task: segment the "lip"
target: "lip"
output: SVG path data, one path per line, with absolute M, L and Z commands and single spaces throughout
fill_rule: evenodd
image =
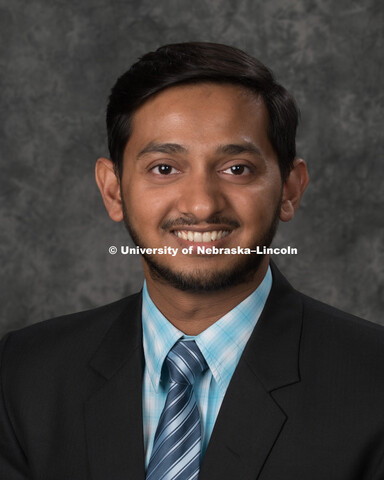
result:
M 228 225 L 213 225 L 211 226 L 202 227 L 194 226 L 184 226 L 177 228 L 172 229 L 171 232 L 180 231 L 191 231 L 202 232 L 217 231 L 222 230 L 229 231 L 233 231 L 233 227 L 228 227 Z

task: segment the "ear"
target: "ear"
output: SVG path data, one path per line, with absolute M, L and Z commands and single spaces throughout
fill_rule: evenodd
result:
M 281 208 L 280 213 L 280 219 L 285 222 L 290 221 L 293 217 L 295 212 L 299 205 L 302 196 L 309 182 L 309 177 L 306 164 L 303 159 L 298 158 L 294 160 L 293 167 L 284 183 Z
M 96 182 L 103 198 L 104 204 L 111 219 L 117 222 L 123 221 L 123 213 L 119 178 L 115 172 L 114 165 L 112 161 L 106 158 L 99 158 L 96 163 L 95 174 Z

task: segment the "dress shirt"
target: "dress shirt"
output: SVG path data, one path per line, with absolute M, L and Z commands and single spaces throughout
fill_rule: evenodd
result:
M 153 445 L 154 437 L 160 416 L 166 401 L 169 385 L 169 381 L 167 369 L 163 369 L 165 359 L 173 345 L 181 338 L 194 340 L 200 349 L 208 365 L 208 369 L 204 371 L 196 381 L 194 385 L 197 403 L 201 415 L 202 437 L 202 454 L 205 453 L 220 407 L 230 381 L 247 342 L 256 324 L 263 309 L 272 285 L 272 275 L 269 267 L 263 280 L 256 290 L 234 308 L 197 336 L 188 336 L 173 326 L 161 313 L 150 298 L 145 281 L 143 289 L 142 321 L 143 325 L 143 344 L 145 363 L 143 382 L 143 427 L 146 468 L 148 465 Z

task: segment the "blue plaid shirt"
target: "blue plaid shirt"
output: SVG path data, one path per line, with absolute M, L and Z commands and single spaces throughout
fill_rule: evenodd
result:
M 259 287 L 249 296 L 233 309 L 196 337 L 187 336 L 172 325 L 160 312 L 151 300 L 145 282 L 143 290 L 142 320 L 143 324 L 143 344 L 145 359 L 145 367 L 143 381 L 143 422 L 144 444 L 146 459 L 146 466 L 148 466 L 153 444 L 153 440 L 161 413 L 165 404 L 169 385 L 166 372 L 161 372 L 166 357 L 173 345 L 181 338 L 191 339 L 195 340 L 205 358 L 209 368 L 196 380 L 195 391 L 197 402 L 201 416 L 202 432 L 202 454 L 205 453 L 220 407 L 228 386 L 245 346 L 254 328 L 263 309 L 272 285 L 272 275 L 269 267 L 267 273 Z

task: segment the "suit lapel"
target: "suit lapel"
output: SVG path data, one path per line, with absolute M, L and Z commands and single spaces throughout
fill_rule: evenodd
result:
M 145 478 L 143 444 L 142 421 L 142 383 L 143 361 L 141 330 L 141 295 L 138 294 L 131 299 L 126 309 L 112 325 L 90 363 L 94 375 L 98 377 L 97 387 L 90 397 L 85 406 L 85 414 L 87 443 L 91 476 L 92 480 L 126 480 L 130 478 L 141 480 Z
M 202 465 L 199 480 L 231 480 L 238 477 L 244 480 L 255 480 L 260 474 L 269 454 L 283 429 L 287 418 L 282 407 L 273 399 L 273 392 L 300 381 L 298 364 L 302 317 L 302 302 L 298 295 L 272 263 L 273 285 L 265 307 L 245 349 L 231 381 L 221 407 Z
M 273 401 L 270 396 L 263 388 L 247 365 L 242 364 L 233 378 L 224 400 L 214 428 L 202 466 L 199 480 L 231 480 L 239 478 L 243 480 L 254 480 L 260 471 L 271 449 L 283 426 L 286 419 L 285 415 Z

